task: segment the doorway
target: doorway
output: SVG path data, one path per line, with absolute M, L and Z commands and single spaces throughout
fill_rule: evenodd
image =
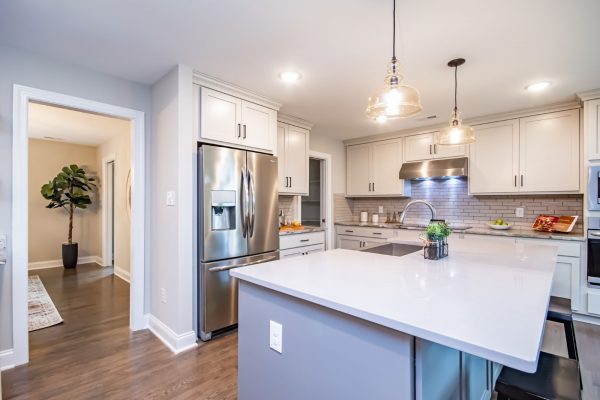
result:
M 298 205 L 300 212 L 302 222 L 307 225 L 321 227 L 325 230 L 325 249 L 327 250 L 335 248 L 334 236 L 333 213 L 332 170 L 332 158 L 331 154 L 311 150 L 309 153 L 309 196 L 298 196 Z
M 115 202 L 114 191 L 115 165 L 115 161 L 112 160 L 107 163 L 107 172 L 105 176 L 105 182 L 107 193 L 107 201 L 105 205 L 107 208 L 108 217 L 107 224 L 108 237 L 106 246 L 108 247 L 108 262 L 105 266 L 109 265 L 114 267 L 115 260 L 114 247 L 115 242 L 114 239 L 115 215 L 114 210 Z
M 30 102 L 47 104 L 55 106 L 114 117 L 130 121 L 130 131 L 128 136 L 131 143 L 130 155 L 132 168 L 131 189 L 131 256 L 131 273 L 132 283 L 129 288 L 129 325 L 131 330 L 145 329 L 147 325 L 144 315 L 145 281 L 144 275 L 145 237 L 145 142 L 144 113 L 140 111 L 19 85 L 14 85 L 13 96 L 13 196 L 12 203 L 13 271 L 12 276 L 13 314 L 13 366 L 29 362 L 28 311 L 27 291 L 28 285 L 29 243 L 28 210 L 29 195 L 27 178 L 29 169 L 28 150 L 29 131 L 28 122 L 28 109 Z

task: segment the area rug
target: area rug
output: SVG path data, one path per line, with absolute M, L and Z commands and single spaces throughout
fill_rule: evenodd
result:
M 64 322 L 47 292 L 38 275 L 33 275 L 29 276 L 28 287 L 28 320 L 29 332 L 49 327 Z

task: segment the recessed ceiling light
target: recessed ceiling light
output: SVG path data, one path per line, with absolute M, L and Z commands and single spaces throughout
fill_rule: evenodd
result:
M 281 79 L 286 82 L 293 82 L 298 81 L 301 77 L 300 73 L 296 71 L 285 71 L 279 74 L 280 79 Z
M 547 88 L 550 84 L 550 82 L 546 81 L 540 81 L 542 82 L 538 82 L 527 85 L 525 88 L 528 91 L 534 92 L 538 92 L 543 90 Z

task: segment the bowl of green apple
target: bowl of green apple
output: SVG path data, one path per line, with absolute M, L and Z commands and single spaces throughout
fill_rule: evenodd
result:
M 502 219 L 500 218 L 492 222 L 488 223 L 488 226 L 493 229 L 498 230 L 505 230 L 509 229 L 513 226 Z

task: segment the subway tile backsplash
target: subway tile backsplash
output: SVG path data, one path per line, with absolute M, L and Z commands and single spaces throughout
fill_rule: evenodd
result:
M 539 214 L 564 215 L 579 215 L 579 219 L 575 229 L 582 229 L 583 203 L 583 196 L 578 194 L 552 195 L 507 195 L 473 196 L 468 194 L 468 183 L 467 178 L 454 178 L 456 179 L 412 181 L 412 198 L 345 198 L 343 194 L 334 194 L 335 221 L 358 221 L 360 212 L 365 211 L 371 215 L 378 212 L 378 207 L 383 205 L 384 213 L 380 215 L 380 221 L 385 221 L 388 213 L 401 212 L 409 201 L 417 199 L 423 199 L 432 203 L 437 210 L 438 218 L 445 219 L 450 222 L 467 224 L 476 227 L 484 227 L 490 221 L 500 218 L 519 227 L 530 227 Z M 411 208 L 406 218 L 406 222 L 415 223 L 426 223 L 430 217 L 430 211 L 426 206 L 416 205 Z M 515 211 L 517 207 L 524 207 L 524 218 L 515 218 Z

